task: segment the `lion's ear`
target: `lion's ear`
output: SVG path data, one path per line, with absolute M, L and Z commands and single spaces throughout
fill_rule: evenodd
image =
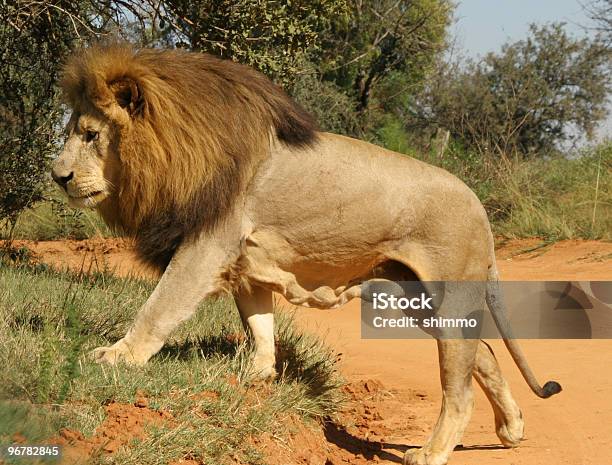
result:
M 123 108 L 133 117 L 135 117 L 143 111 L 145 104 L 144 96 L 140 87 L 136 81 L 126 77 L 114 81 L 109 84 L 109 88 L 114 95 L 118 105 Z

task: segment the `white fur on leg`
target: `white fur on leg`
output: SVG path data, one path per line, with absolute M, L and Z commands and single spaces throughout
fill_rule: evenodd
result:
M 258 287 L 253 287 L 250 292 L 244 291 L 240 292 L 236 297 L 236 302 L 243 321 L 250 331 L 253 338 L 255 349 L 252 366 L 252 375 L 255 380 L 262 380 L 276 377 L 275 358 L 274 321 L 272 292 L 268 290 Z

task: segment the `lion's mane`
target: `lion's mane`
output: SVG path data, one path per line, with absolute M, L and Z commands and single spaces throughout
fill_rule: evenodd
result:
M 74 54 L 64 66 L 61 85 L 69 105 L 77 112 L 88 102 L 109 118 L 119 130 L 118 140 L 113 141 L 119 157 L 120 180 L 112 195 L 98 207 L 107 223 L 135 237 L 137 249 L 144 261 L 164 269 L 180 243 L 216 226 L 230 211 L 260 161 L 268 155 L 270 136 L 274 133 L 281 142 L 295 146 L 306 146 L 316 142 L 316 129 L 313 119 L 278 87 L 252 68 L 205 54 L 174 50 L 137 49 L 124 43 L 93 46 Z

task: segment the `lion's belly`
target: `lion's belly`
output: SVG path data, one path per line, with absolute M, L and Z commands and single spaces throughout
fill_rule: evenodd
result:
M 331 308 L 344 304 L 349 300 L 360 295 L 359 285 L 372 269 L 382 258 L 376 251 L 355 250 L 349 251 L 320 249 L 312 246 L 306 255 L 302 248 L 296 248 L 276 232 L 267 230 L 253 232 L 247 239 L 242 258 L 243 267 L 242 273 L 250 282 L 272 290 L 281 294 L 291 303 L 308 307 Z

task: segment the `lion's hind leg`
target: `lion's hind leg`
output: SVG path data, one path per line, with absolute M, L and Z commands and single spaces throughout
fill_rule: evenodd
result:
M 512 395 L 508 384 L 502 375 L 500 368 L 491 348 L 484 341 L 480 341 L 476 356 L 476 362 L 473 375 L 485 393 L 491 404 L 494 411 L 496 431 L 497 435 L 505 447 L 517 447 L 523 437 L 524 427 L 524 421 L 520 410 Z
M 235 297 L 236 303 L 240 313 L 243 323 L 252 336 L 255 348 L 251 371 L 254 379 L 261 380 L 274 378 L 276 376 L 275 361 L 274 323 L 273 304 L 272 292 L 257 286 L 252 286 L 250 290 L 244 289 L 240 290 Z
M 478 339 L 437 339 L 438 347 L 443 395 L 441 412 L 431 436 L 424 446 L 418 449 L 409 449 L 404 456 L 404 465 L 442 465 L 446 464 L 452 452 L 461 439 L 471 416 L 473 404 L 472 371 L 474 367 L 476 350 L 478 345 Z
M 404 465 L 445 465 L 456 445 L 462 440 L 463 434 L 471 417 L 474 400 L 472 376 L 476 365 L 476 356 L 480 340 L 464 333 L 462 327 L 442 326 L 433 332 L 437 340 L 439 358 L 441 386 L 443 394 L 441 411 L 431 436 L 422 448 L 408 450 L 404 457 Z M 446 282 L 443 288 L 442 302 L 434 315 L 442 320 L 464 318 L 467 312 L 472 312 L 484 305 L 485 286 L 478 282 Z

